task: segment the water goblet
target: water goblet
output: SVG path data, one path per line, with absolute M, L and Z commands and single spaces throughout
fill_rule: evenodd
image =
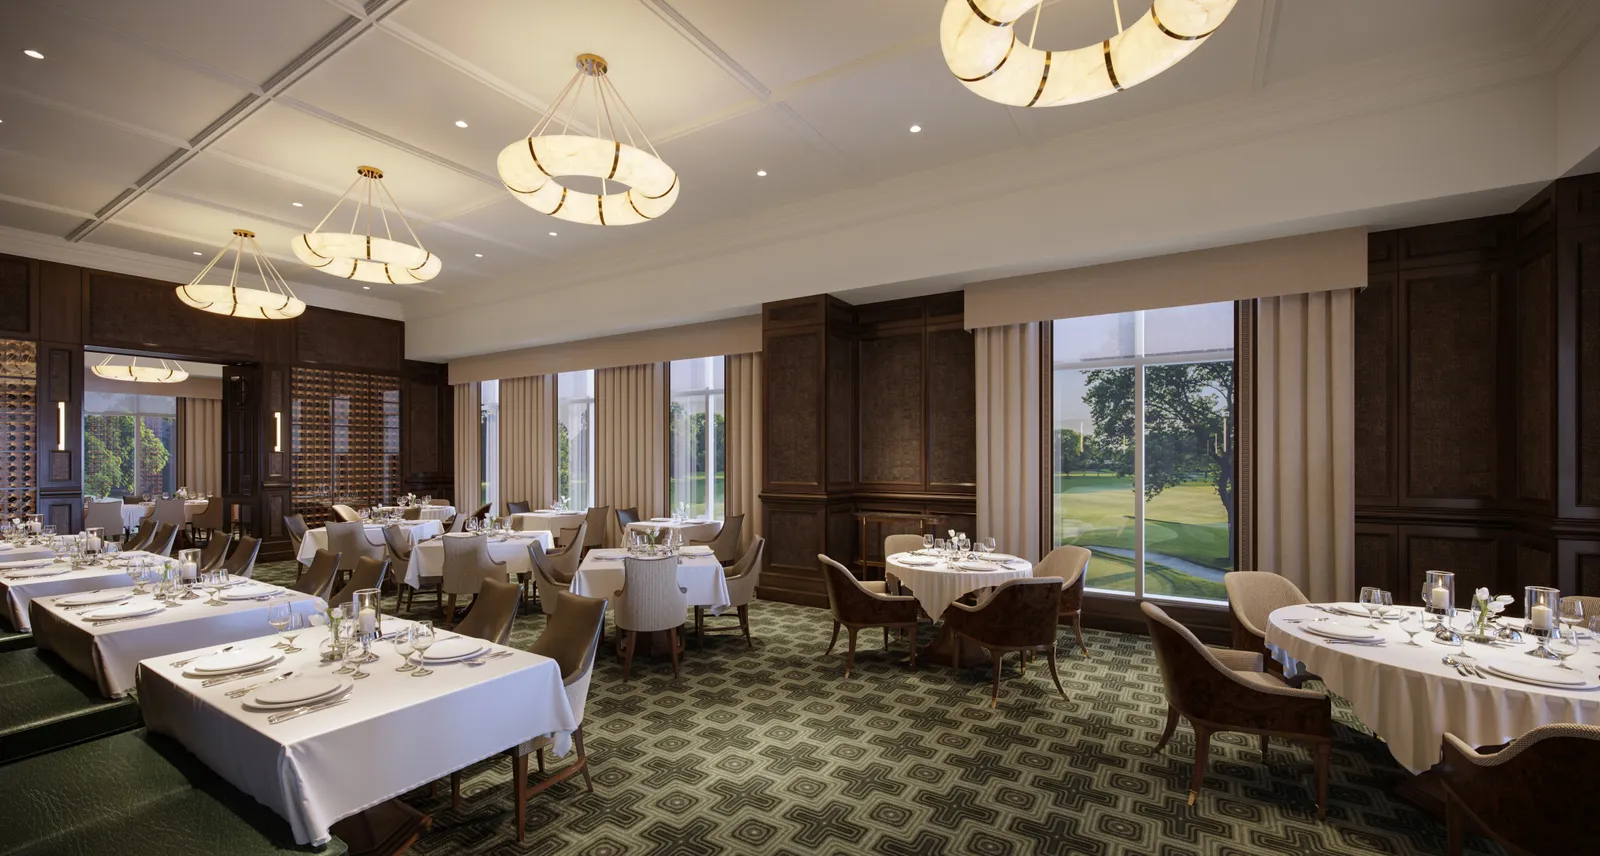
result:
M 1558 668 L 1572 671 L 1576 671 L 1566 664 L 1567 659 L 1579 652 L 1579 643 L 1576 627 L 1569 625 L 1558 628 L 1548 641 L 1547 649 L 1559 659 Z
M 1407 645 L 1421 647 L 1420 643 L 1415 642 L 1415 637 L 1424 630 L 1424 613 L 1419 610 L 1405 610 L 1401 615 L 1398 625 L 1401 630 L 1407 634 L 1408 638 Z
M 1559 600 L 1558 611 L 1558 618 L 1561 623 L 1574 630 L 1579 627 L 1584 626 L 1587 618 L 1582 601 L 1575 597 L 1566 597 Z
M 434 642 L 436 638 L 436 633 L 431 621 L 424 620 L 416 623 L 413 628 L 413 635 L 412 644 L 418 656 L 418 668 L 412 672 L 412 676 L 419 677 L 431 675 L 432 671 L 425 667 L 425 653 Z
M 362 665 L 368 662 L 371 640 L 371 634 L 358 634 L 350 639 L 344 651 L 344 662 L 347 667 L 354 667 L 350 674 L 353 680 L 361 680 L 371 675 L 361 669 Z
M 1393 609 L 1393 604 L 1392 593 L 1385 590 L 1379 592 L 1376 607 L 1377 616 L 1381 623 Z
M 283 634 L 289 625 L 291 618 L 291 606 L 287 603 L 274 603 L 269 605 L 267 621 L 278 633 L 279 639 L 272 647 L 279 649 L 285 649 L 289 647 L 283 640 Z
M 394 671 L 413 671 L 417 666 L 410 661 L 409 657 L 413 651 L 412 640 L 414 628 L 406 627 L 394 633 L 391 640 L 394 650 L 401 658 L 401 665 Z
M 302 648 L 295 646 L 294 641 L 301 631 L 307 627 L 307 617 L 294 611 L 292 604 L 284 604 L 289 611 L 287 626 L 282 633 L 288 647 L 284 649 L 285 654 L 300 652 Z
M 923 550 L 931 550 L 934 546 L 935 539 L 931 533 L 925 533 L 922 537 Z
M 1382 590 L 1373 586 L 1367 586 L 1360 589 L 1359 602 L 1369 612 L 1369 623 L 1367 627 L 1371 629 L 1380 629 L 1376 623 L 1381 599 Z

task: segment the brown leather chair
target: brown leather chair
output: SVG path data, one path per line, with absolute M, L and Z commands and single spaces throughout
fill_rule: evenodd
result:
M 457 633 L 508 646 L 522 588 L 516 583 L 494 579 L 485 579 L 467 614 L 455 628 Z
M 690 545 L 710 546 L 719 562 L 726 568 L 741 560 L 740 545 L 742 526 L 746 515 L 738 514 L 726 518 L 716 536 L 708 540 L 690 540 Z
M 231 537 L 225 534 L 220 537 L 211 537 L 202 549 L 197 569 L 201 572 L 208 572 L 220 566 L 225 560 L 227 551 L 231 543 Z
M 1308 600 L 1292 582 L 1277 574 L 1268 572 L 1230 572 L 1224 575 L 1224 585 L 1228 596 L 1231 618 L 1231 648 L 1263 654 L 1266 671 L 1279 675 L 1284 674 L 1282 665 L 1273 659 L 1265 644 L 1265 631 L 1270 613 L 1281 607 L 1307 604 Z M 1293 686 L 1297 686 L 1314 676 L 1303 674 L 1287 680 Z
M 1600 726 L 1561 723 L 1536 728 L 1505 747 L 1490 751 L 1477 750 L 1448 732 L 1443 739 L 1441 764 L 1433 769 L 1445 791 L 1449 855 L 1460 856 L 1469 822 L 1516 856 L 1578 853 L 1586 847 L 1580 841 L 1592 839 L 1594 771 L 1600 768 Z
M 216 532 L 226 529 L 225 513 L 225 504 L 221 497 L 214 495 L 207 497 L 207 506 L 188 523 L 190 533 L 191 543 L 197 542 L 209 544 Z M 203 539 L 195 537 L 202 532 L 206 535 Z
M 607 505 L 589 508 L 586 513 L 584 522 L 585 532 L 581 549 L 585 553 L 590 550 L 605 546 L 607 521 L 610 516 L 611 507 Z
M 506 504 L 506 516 L 522 513 L 529 513 L 531 510 L 531 504 L 526 501 L 508 501 Z
M 174 546 L 179 532 L 179 526 L 168 523 L 162 523 L 157 525 L 156 531 L 149 541 L 141 548 L 146 551 L 161 556 L 169 557 Z
M 1325 817 L 1328 769 L 1332 750 L 1331 702 L 1328 697 L 1314 691 L 1289 687 L 1281 679 L 1263 672 L 1260 653 L 1208 648 L 1184 627 L 1151 602 L 1142 602 L 1159 671 L 1168 697 L 1168 717 L 1165 731 L 1154 751 L 1159 754 L 1174 734 L 1180 716 L 1189 720 L 1195 734 L 1195 763 L 1188 804 L 1193 805 L 1202 789 L 1212 733 L 1228 731 L 1260 735 L 1264 761 L 1270 736 L 1309 743 L 1316 764 L 1316 791 L 1319 821 Z
M 145 545 L 153 539 L 157 529 L 157 524 L 147 516 L 142 519 L 134 534 L 124 539 L 122 550 L 132 551 L 145 549 Z
M 619 537 L 624 538 L 630 524 L 640 522 L 640 516 L 637 507 L 630 507 L 616 509 L 616 518 L 619 529 Z
M 358 522 L 361 518 L 354 508 L 346 504 L 334 504 L 330 506 L 331 518 L 340 522 Z
M 487 503 L 479 507 L 468 518 L 477 520 L 481 523 L 489 514 L 493 505 Z
M 409 506 L 401 510 L 401 517 L 403 520 L 414 521 L 421 520 L 421 506 Z
M 331 604 L 350 603 L 356 590 L 375 588 L 380 590 L 380 598 L 384 579 L 390 566 L 387 557 L 379 558 L 364 556 L 358 560 L 347 582 L 327 601 Z
M 221 567 L 234 576 L 252 577 L 254 567 L 261 545 L 261 540 L 245 534 L 239 537 L 235 547 Z
M 1033 571 L 1035 577 L 1052 576 L 1061 578 L 1063 582 L 1058 618 L 1068 620 L 1072 623 L 1077 641 L 1085 656 L 1089 656 L 1082 632 L 1081 617 L 1088 563 L 1092 555 L 1088 549 L 1072 545 L 1063 545 L 1054 549 L 1040 561 Z
M 953 635 L 952 665 L 959 668 L 962 639 L 969 640 L 989 650 L 993 668 L 991 707 L 997 706 L 1003 657 L 1006 653 L 1043 651 L 1047 657 L 1051 676 L 1059 692 L 1065 697 L 1056 669 L 1057 618 L 1063 585 L 1059 577 L 1036 577 L 1010 580 L 998 586 L 976 606 L 953 602 L 943 615 L 946 630 Z
M 831 654 L 842 625 L 848 630 L 848 645 L 844 676 L 848 678 L 853 665 L 857 632 L 862 628 L 879 627 L 884 628 L 884 647 L 888 650 L 890 629 L 905 629 L 911 656 L 910 669 L 916 670 L 918 611 L 917 603 L 914 597 L 887 595 L 885 581 L 863 582 L 843 566 L 825 555 L 819 554 L 834 624 L 832 636 L 826 654 Z
M 289 588 L 299 592 L 323 599 L 326 603 L 333 604 L 332 591 L 337 573 L 340 557 L 338 553 L 323 549 L 318 549 L 303 575 Z

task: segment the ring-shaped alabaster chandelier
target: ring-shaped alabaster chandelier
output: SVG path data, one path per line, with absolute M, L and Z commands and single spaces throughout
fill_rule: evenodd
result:
M 1220 27 L 1237 0 L 1154 0 L 1148 13 L 1123 30 L 1118 0 L 1113 0 L 1119 33 L 1097 44 L 1065 51 L 1039 50 L 1019 40 L 1013 25 L 1037 6 L 1031 32 L 1036 33 L 1043 0 L 947 0 L 941 23 L 941 44 L 948 67 L 968 89 L 990 100 L 1011 106 L 1030 107 L 1063 106 L 1112 95 L 1154 77 L 1185 58 Z
M 234 229 L 234 239 L 224 246 L 191 283 L 177 288 L 176 293 L 181 302 L 191 307 L 220 315 L 265 320 L 279 320 L 297 317 L 305 311 L 306 304 L 295 296 L 287 282 L 260 248 L 254 232 L 242 229 Z M 253 258 L 257 274 L 265 284 L 265 288 L 250 287 L 240 284 L 240 270 L 247 250 Z M 231 272 L 227 282 L 205 283 L 206 278 L 231 249 L 235 254 Z
M 610 226 L 638 224 L 661 217 L 675 204 L 679 191 L 678 175 L 662 160 L 607 75 L 607 61 L 594 54 L 581 54 L 577 59 L 578 71 L 525 139 L 520 139 L 503 148 L 498 157 L 498 172 L 504 184 L 518 199 L 538 212 L 572 222 Z M 593 104 L 595 134 L 609 133 L 609 138 L 571 133 L 571 119 L 579 108 L 587 110 L 586 100 Z M 572 189 L 561 182 L 562 176 L 585 176 L 600 180 L 602 192 L 597 194 Z M 564 101 L 567 113 L 559 133 L 552 133 Z
M 292 248 L 297 257 L 312 267 L 334 276 L 368 282 L 407 285 L 431 281 L 442 269 L 442 261 L 425 249 L 385 184 L 382 170 L 372 166 L 359 166 L 358 176 L 319 224 L 312 231 L 294 238 Z M 354 203 L 350 232 L 322 232 L 323 227 L 345 201 L 353 198 Z M 383 199 L 388 201 L 410 238 L 411 245 L 394 239 Z M 373 235 L 373 210 L 378 212 L 385 237 Z M 357 232 L 358 227 L 365 228 L 365 233 Z M 364 182 L 365 186 L 358 192 L 357 187 Z
M 131 357 L 127 365 L 112 364 L 113 356 L 108 354 L 100 363 L 91 368 L 96 376 L 116 381 L 158 383 L 176 383 L 186 380 L 190 375 L 178 362 L 158 358 L 155 365 L 139 365 L 137 357 Z

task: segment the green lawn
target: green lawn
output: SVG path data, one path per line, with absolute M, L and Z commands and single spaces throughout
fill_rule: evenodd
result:
M 697 474 L 693 476 L 669 479 L 669 509 L 675 507 L 680 502 L 688 502 L 694 508 L 703 507 L 706 501 L 706 476 Z M 716 488 L 717 506 L 709 512 L 711 517 L 721 520 L 726 495 L 724 490 L 725 476 L 719 473 L 716 477 Z
M 1106 474 L 1056 474 L 1055 542 L 1081 545 L 1095 550 L 1088 569 L 1090 586 L 1125 591 L 1134 589 L 1132 559 L 1093 549 L 1099 547 L 1134 549 L 1134 535 L 1132 479 Z M 1229 537 L 1225 510 L 1210 483 L 1192 482 L 1167 489 L 1146 504 L 1146 550 L 1221 571 L 1229 570 L 1227 561 Z M 1146 592 L 1187 597 L 1221 599 L 1225 597 L 1221 583 L 1201 578 L 1147 559 Z

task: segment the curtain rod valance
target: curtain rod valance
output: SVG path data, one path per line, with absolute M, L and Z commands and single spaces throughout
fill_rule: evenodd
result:
M 1165 307 L 1354 288 L 1366 285 L 1367 247 L 1366 228 L 1352 228 L 976 283 L 965 288 L 965 326 L 970 329 Z
M 760 351 L 762 347 L 762 320 L 759 314 L 728 319 L 555 344 L 452 360 L 449 364 L 449 380 L 453 384 L 671 361 Z

